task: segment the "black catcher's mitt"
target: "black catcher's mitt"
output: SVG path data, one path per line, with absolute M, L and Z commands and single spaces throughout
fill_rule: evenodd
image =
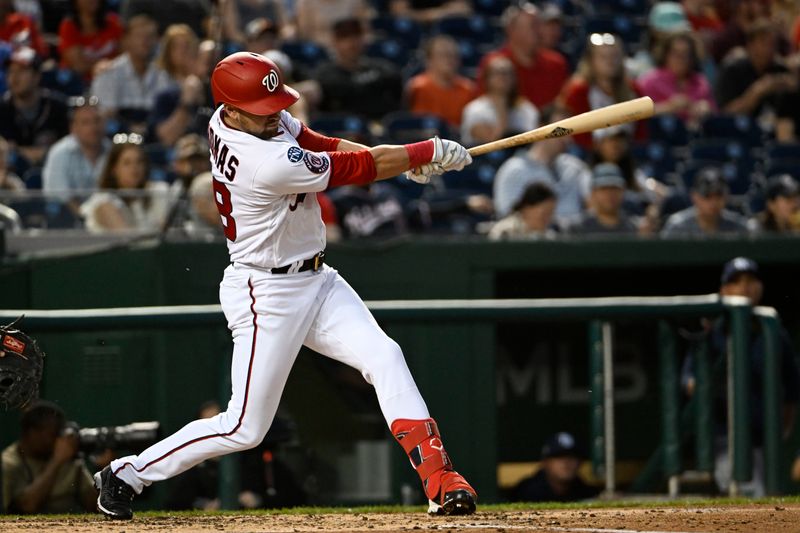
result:
M 45 354 L 40 348 L 35 340 L 15 327 L 22 317 L 7 325 L 0 327 L 0 407 L 6 410 L 17 409 L 23 407 L 38 396 L 38 388 L 42 375 Z

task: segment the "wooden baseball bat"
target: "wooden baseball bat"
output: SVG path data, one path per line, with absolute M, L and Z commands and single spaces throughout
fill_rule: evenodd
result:
M 576 115 L 533 130 L 480 145 L 468 149 L 470 155 L 475 156 L 498 150 L 519 146 L 541 140 L 572 135 L 591 131 L 598 129 L 648 118 L 654 115 L 654 105 L 651 97 L 642 97 L 635 99 L 615 104 Z

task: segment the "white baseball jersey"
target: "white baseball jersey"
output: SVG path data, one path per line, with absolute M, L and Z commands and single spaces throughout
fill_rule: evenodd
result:
M 219 209 L 224 227 L 231 261 L 261 268 L 280 267 L 310 258 L 325 248 L 325 230 L 315 193 L 327 189 L 332 165 L 328 154 L 308 151 L 299 147 L 295 137 L 301 133 L 302 124 L 287 112 L 282 110 L 279 134 L 269 140 L 265 140 L 226 125 L 222 119 L 223 109 L 221 105 L 211 118 L 208 131 L 215 200 Z

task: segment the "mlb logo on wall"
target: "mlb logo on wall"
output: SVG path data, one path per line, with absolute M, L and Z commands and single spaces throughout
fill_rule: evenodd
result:
M 298 163 L 303 157 L 304 152 L 301 148 L 297 147 L 290 147 L 287 152 L 287 157 L 291 163 Z
M 328 168 L 329 164 L 327 158 L 321 156 L 310 152 L 306 152 L 304 159 L 305 164 L 310 171 L 314 173 L 321 174 L 325 172 Z

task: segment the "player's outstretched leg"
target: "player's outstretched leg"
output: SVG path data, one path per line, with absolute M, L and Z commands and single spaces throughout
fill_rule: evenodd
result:
M 133 516 L 131 505 L 134 495 L 134 489 L 115 475 L 108 465 L 102 471 L 95 473 L 94 478 L 95 487 L 99 492 L 97 503 L 98 510 L 106 516 L 112 519 L 123 520 L 130 520 Z
M 396 419 L 391 426 L 391 431 L 408 455 L 422 482 L 425 493 L 429 500 L 428 512 L 432 514 L 463 515 L 475 513 L 477 496 L 476 492 L 462 476 L 455 471 L 442 443 L 436 422 L 430 418 L 423 420 Z

